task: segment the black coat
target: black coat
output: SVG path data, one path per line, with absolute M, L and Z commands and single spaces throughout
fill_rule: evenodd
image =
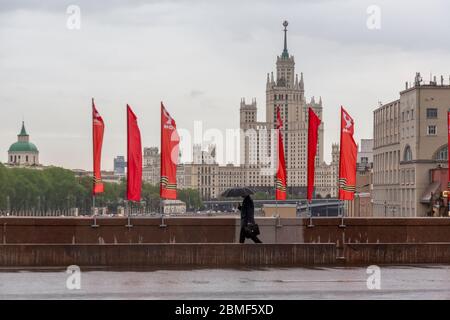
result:
M 254 215 L 254 205 L 253 201 L 250 196 L 246 196 L 243 201 L 243 203 L 240 209 L 241 211 L 241 226 L 245 226 L 249 223 L 255 224 Z

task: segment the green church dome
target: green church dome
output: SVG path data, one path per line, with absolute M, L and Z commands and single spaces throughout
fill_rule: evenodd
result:
M 38 152 L 38 150 L 36 146 L 32 143 L 30 142 L 20 141 L 11 145 L 8 151 L 9 152 Z
M 26 131 L 24 122 L 22 122 L 22 127 L 20 132 L 18 135 L 18 141 L 11 145 L 8 151 L 9 152 L 34 152 L 38 153 L 38 149 L 37 148 L 33 143 L 29 142 L 29 136 L 27 132 Z

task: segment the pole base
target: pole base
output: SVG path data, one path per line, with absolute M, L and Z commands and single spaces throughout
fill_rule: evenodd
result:
M 314 226 L 312 219 L 312 216 L 310 216 L 309 219 L 309 224 L 306 226 L 309 228 L 315 227 Z

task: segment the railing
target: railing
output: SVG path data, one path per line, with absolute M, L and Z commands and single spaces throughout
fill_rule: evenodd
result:
M 307 217 L 311 215 L 314 216 L 334 217 L 339 216 L 339 210 L 342 214 L 344 207 L 343 202 L 336 199 L 312 199 L 311 203 L 304 199 L 289 199 L 281 201 L 271 200 L 254 200 L 255 210 L 261 209 L 265 204 L 276 205 L 282 205 L 287 204 L 296 205 L 297 211 L 297 215 Z M 225 212 L 237 212 L 237 205 L 240 203 L 239 200 L 212 200 L 210 201 L 204 201 L 205 211 L 218 214 Z
M 16 216 L 20 217 L 29 216 L 37 217 L 44 216 L 58 217 L 63 216 L 78 216 L 79 211 L 78 208 L 73 208 L 69 209 L 65 209 L 45 210 L 47 211 L 34 209 L 22 210 L 9 210 L 11 211 L 4 210 L 0 210 L 0 216 Z

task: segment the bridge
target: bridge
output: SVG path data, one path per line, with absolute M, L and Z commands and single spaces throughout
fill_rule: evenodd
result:
M 310 204 L 306 199 L 289 199 L 281 201 L 271 200 L 254 200 L 255 208 L 260 210 L 265 204 L 276 205 L 286 205 L 284 204 L 296 205 L 297 209 L 297 216 L 306 216 L 310 214 L 313 216 L 321 216 L 325 217 L 327 216 L 334 217 L 338 216 L 339 206 L 343 209 L 344 203 L 337 199 L 313 199 Z M 236 199 L 232 200 L 216 200 L 202 201 L 207 211 L 214 213 L 233 213 L 237 212 L 237 207 L 240 202 Z

